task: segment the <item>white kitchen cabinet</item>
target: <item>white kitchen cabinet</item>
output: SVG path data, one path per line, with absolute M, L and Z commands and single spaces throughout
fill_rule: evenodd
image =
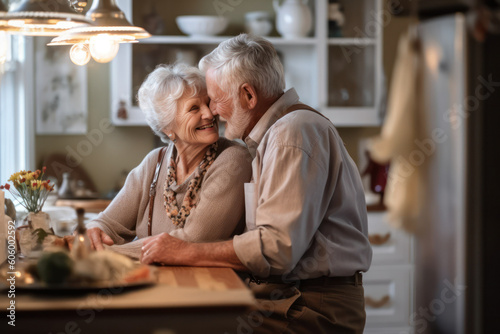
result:
M 372 266 L 384 265 L 405 264 L 411 263 L 411 238 L 409 234 L 399 229 L 392 228 L 387 222 L 386 216 L 386 212 L 369 212 L 368 216 L 369 222 L 369 235 L 373 250 L 373 255 Z
M 365 307 L 367 318 L 365 333 L 376 334 L 388 334 L 392 333 L 403 334 L 413 334 L 410 324 L 410 319 L 413 312 L 413 272 L 414 268 L 413 261 L 413 238 L 403 231 L 392 227 L 387 223 L 386 212 L 368 212 L 369 237 L 373 248 L 373 257 L 371 269 L 363 276 L 363 283 L 365 291 Z
M 382 32 L 385 17 L 382 6 L 382 0 L 339 0 L 344 8 L 345 24 L 342 30 L 342 37 L 328 38 L 328 0 L 308 0 L 314 19 L 314 27 L 309 37 L 294 39 L 283 39 L 275 31 L 267 38 L 274 44 L 279 53 L 285 68 L 287 88 L 295 87 L 301 97 L 301 101 L 315 107 L 332 120 L 336 126 L 372 126 L 381 125 L 381 98 L 383 89 L 382 70 Z M 225 14 L 231 21 L 226 33 L 233 36 L 244 31 L 244 13 L 250 11 L 265 10 L 274 13 L 271 0 L 248 1 L 230 0 L 205 1 L 197 0 L 186 0 L 176 3 L 168 1 L 142 1 L 135 3 L 131 0 L 118 0 L 117 3 L 131 21 L 138 25 L 144 24 L 147 15 L 156 15 L 162 19 L 165 27 L 161 35 L 157 35 L 134 44 L 122 44 L 117 55 L 111 64 L 111 117 L 113 124 L 125 126 L 146 125 L 145 121 L 137 105 L 136 98 L 137 90 L 144 79 L 158 64 L 175 62 L 179 53 L 183 53 L 194 59 L 193 66 L 204 55 L 211 51 L 221 42 L 231 36 L 219 36 L 196 38 L 183 35 L 175 24 L 175 17 L 179 15 L 216 15 L 215 3 L 227 5 Z M 128 119 L 118 118 L 118 111 L 121 107 L 127 109 Z

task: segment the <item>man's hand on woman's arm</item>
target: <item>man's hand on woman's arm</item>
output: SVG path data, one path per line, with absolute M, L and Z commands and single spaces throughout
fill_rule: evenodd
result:
M 147 264 L 151 264 L 155 263 L 169 265 L 181 265 L 213 267 L 229 267 L 235 270 L 242 271 L 249 271 L 240 261 L 235 252 L 232 239 L 226 241 L 210 243 L 191 243 L 173 237 L 166 233 L 159 234 L 144 241 L 141 256 L 141 262 Z

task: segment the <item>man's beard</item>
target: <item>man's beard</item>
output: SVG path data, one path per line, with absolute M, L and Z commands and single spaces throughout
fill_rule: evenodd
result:
M 250 111 L 242 110 L 238 102 L 233 103 L 233 112 L 230 118 L 225 121 L 227 121 L 226 126 L 225 133 L 225 137 L 231 140 L 238 139 L 243 139 L 245 131 L 250 124 L 251 116 Z

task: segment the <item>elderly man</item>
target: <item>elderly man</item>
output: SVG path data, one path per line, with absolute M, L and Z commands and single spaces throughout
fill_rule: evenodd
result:
M 189 243 L 164 234 L 145 242 L 142 253 L 142 262 L 184 265 L 229 267 L 248 274 L 247 282 L 258 300 L 260 308 L 238 323 L 239 331 L 257 333 L 307 332 L 314 333 L 362 333 L 365 321 L 364 293 L 360 271 L 367 271 L 371 262 L 372 252 L 367 236 L 367 219 L 363 188 L 358 171 L 332 123 L 322 115 L 300 102 L 294 88 L 284 92 L 285 86 L 283 67 L 273 46 L 264 39 L 243 34 L 220 44 L 215 50 L 200 61 L 200 68 L 205 71 L 211 112 L 226 119 L 226 137 L 245 140 L 253 159 L 252 182 L 246 185 L 245 195 L 247 220 L 245 232 L 228 241 L 212 243 Z

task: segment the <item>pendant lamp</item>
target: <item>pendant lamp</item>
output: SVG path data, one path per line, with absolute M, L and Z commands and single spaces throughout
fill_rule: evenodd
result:
M 139 39 L 152 37 L 151 35 L 141 27 L 136 27 L 129 23 L 124 14 L 118 7 L 115 0 L 94 0 L 91 8 L 86 15 L 87 19 L 91 20 L 93 25 L 85 27 L 70 29 L 52 40 L 48 45 L 73 45 L 70 51 L 71 60 L 78 65 L 85 65 L 90 59 L 90 55 L 96 62 L 105 63 L 111 61 L 117 53 L 119 48 L 119 43 L 135 43 Z
M 12 8 L 5 14 L 0 16 L 0 21 L 7 21 L 3 25 L 4 29 L 0 29 L 29 36 L 57 36 L 68 29 L 91 24 L 91 21 L 83 15 L 76 12 L 67 1 L 55 0 L 23 0 L 16 8 Z

